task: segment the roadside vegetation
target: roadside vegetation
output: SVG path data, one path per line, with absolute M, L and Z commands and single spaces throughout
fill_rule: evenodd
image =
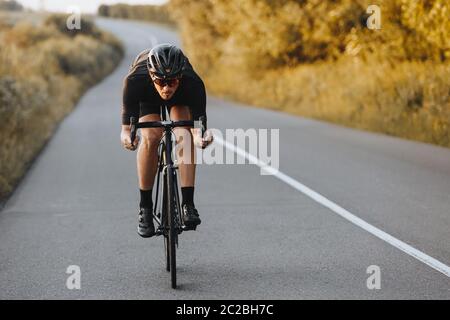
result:
M 24 9 L 22 5 L 16 1 L 12 0 L 1 0 L 0 3 L 0 11 L 23 11 L 23 9 Z
M 113 36 L 98 29 L 91 20 L 81 19 L 81 30 L 69 31 L 66 27 L 66 16 L 50 15 L 41 19 L 33 18 L 31 22 L 18 19 L 0 19 L 0 118 L 2 122 L 0 129 L 0 200 L 10 193 L 33 159 L 54 131 L 58 123 L 71 111 L 78 100 L 87 89 L 98 82 L 115 69 L 124 54 L 121 45 Z
M 168 10 L 167 5 L 134 5 L 120 4 L 121 3 L 113 5 L 101 5 L 98 10 L 98 15 L 105 17 L 128 19 L 150 21 L 168 25 L 171 26 L 175 26 L 175 22 L 170 15 Z
M 195 67 L 204 78 L 209 92 L 257 106 L 265 107 L 354 127 L 450 147 L 450 2 L 446 0 L 327 0 L 247 0 L 171 0 L 166 8 L 177 23 L 185 49 Z M 367 27 L 368 5 L 378 5 L 381 10 L 381 30 L 371 30 Z

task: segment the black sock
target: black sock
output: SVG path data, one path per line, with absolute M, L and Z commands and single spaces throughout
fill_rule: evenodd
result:
M 142 208 L 146 208 L 151 209 L 153 204 L 152 201 L 152 189 L 148 190 L 141 190 L 140 188 L 140 207 Z
M 182 205 L 188 204 L 189 205 L 194 205 L 194 187 L 181 187 L 182 195 Z

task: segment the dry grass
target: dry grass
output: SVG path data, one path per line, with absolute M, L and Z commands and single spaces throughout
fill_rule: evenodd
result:
M 92 27 L 77 34 L 68 33 L 61 29 L 61 23 L 65 23 L 65 18 L 60 16 L 49 16 L 43 23 L 36 25 L 18 20 L 0 25 L 0 117 L 3 121 L 0 130 L 0 199 L 10 193 L 18 180 L 23 174 L 28 165 L 50 136 L 58 122 L 70 112 L 84 91 L 110 73 L 119 62 L 123 54 L 120 44 L 112 36 L 100 31 L 89 21 L 82 21 L 82 25 Z
M 450 66 L 446 64 L 423 63 L 414 61 L 401 63 L 393 67 L 389 63 L 376 62 L 372 65 L 363 59 L 346 58 L 334 63 L 330 71 L 330 63 L 321 63 L 299 66 L 294 69 L 286 68 L 268 72 L 258 79 L 243 74 L 239 76 L 237 85 L 235 76 L 225 69 L 216 69 L 222 76 L 219 81 L 210 78 L 208 88 L 219 95 L 263 107 L 284 111 L 295 114 L 337 123 L 347 126 L 374 131 L 450 147 L 450 97 L 449 82 Z

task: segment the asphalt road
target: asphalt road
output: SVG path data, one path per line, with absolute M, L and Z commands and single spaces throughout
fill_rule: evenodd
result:
M 122 80 L 133 58 L 153 41 L 179 43 L 176 34 L 164 28 L 142 23 L 101 20 L 100 24 L 123 40 L 127 50 L 126 57 L 114 73 L 86 94 L 72 114 L 66 118 L 0 213 L 0 299 L 333 299 L 450 299 L 450 278 L 352 223 L 273 176 L 262 175 L 256 165 L 200 165 L 197 170 L 196 203 L 203 221 L 197 232 L 182 233 L 178 255 L 179 290 L 170 290 L 169 277 L 165 270 L 162 238 L 141 239 L 136 232 L 138 196 L 135 154 L 122 149 L 119 143 L 121 92 Z M 382 135 L 363 132 L 268 110 L 262 110 L 209 97 L 208 102 L 209 126 L 222 130 L 234 128 L 279 128 L 280 170 L 372 225 L 445 264 L 450 265 L 450 150 Z M 70 290 L 66 287 L 67 267 L 75 264 L 81 269 L 81 290 Z M 380 268 L 381 289 L 367 289 L 367 268 L 373 264 Z

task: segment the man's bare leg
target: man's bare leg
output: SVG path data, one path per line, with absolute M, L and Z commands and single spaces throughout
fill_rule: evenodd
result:
M 140 192 L 140 210 L 138 218 L 138 234 L 145 238 L 153 236 L 155 234 L 155 230 L 153 222 L 152 207 L 152 189 L 157 168 L 158 158 L 157 153 L 158 147 L 162 134 L 162 128 L 143 128 L 140 133 L 141 135 L 141 139 L 137 153 L 137 168 Z M 140 118 L 139 122 L 154 121 L 159 121 L 160 117 L 159 114 L 150 114 Z
M 183 219 L 186 226 L 191 229 L 195 229 L 201 222 L 196 208 L 195 210 L 194 199 L 195 171 L 196 167 L 194 159 L 194 149 L 192 133 L 190 128 L 182 127 L 174 129 L 177 141 L 177 146 L 176 151 L 177 151 L 181 180 L 182 202 Z M 175 121 L 184 120 L 191 120 L 191 116 L 189 108 L 185 106 L 175 106 L 171 108 L 171 119 Z
M 184 127 L 174 128 L 174 132 L 176 137 L 178 148 L 182 148 L 182 154 L 183 158 L 179 160 L 179 164 L 181 179 L 181 187 L 195 187 L 195 174 L 196 166 L 194 162 L 194 148 L 192 134 L 190 128 Z M 170 114 L 171 120 L 175 121 L 186 120 L 191 120 L 191 116 L 189 108 L 186 106 L 175 106 L 171 108 Z M 184 153 L 188 151 L 188 154 Z
M 141 129 L 141 139 L 137 154 L 137 167 L 140 190 L 149 190 L 153 188 L 153 185 L 158 163 L 158 158 L 157 151 L 160 140 L 162 136 L 162 128 L 145 128 Z M 156 121 L 161 121 L 159 114 L 150 114 L 140 118 L 139 122 Z

